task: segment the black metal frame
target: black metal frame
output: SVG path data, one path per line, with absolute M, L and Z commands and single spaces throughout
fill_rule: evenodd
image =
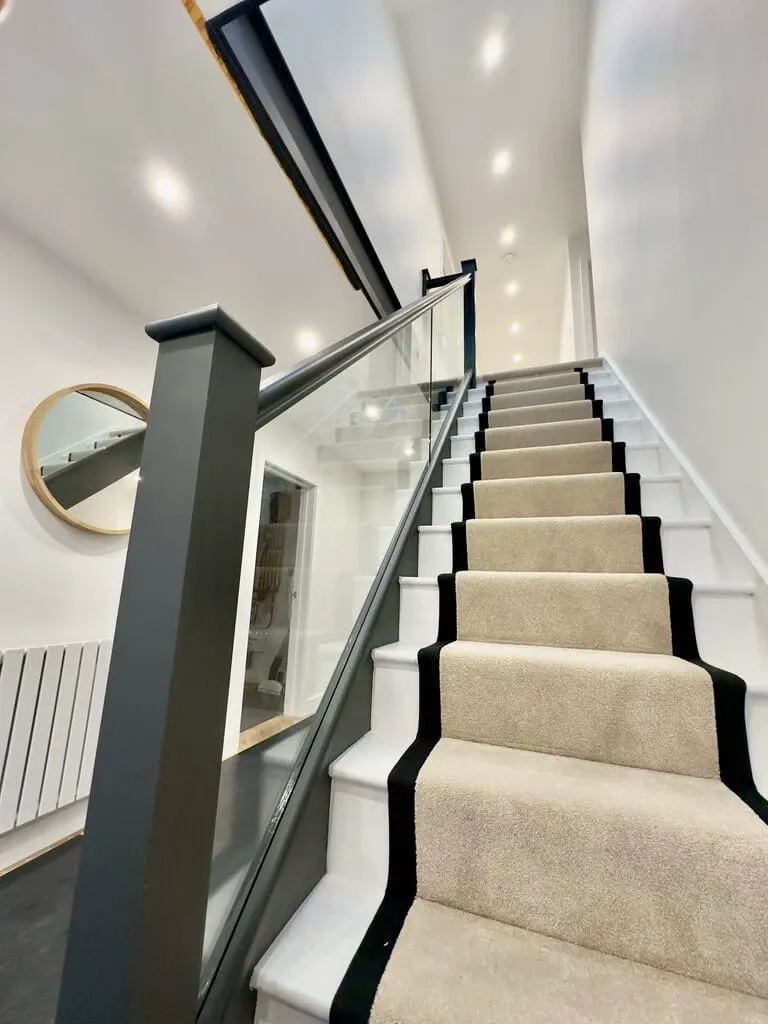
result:
M 400 307 L 400 302 L 307 107 L 261 9 L 264 0 L 245 0 L 205 23 L 209 39 L 230 74 L 264 137 L 331 249 L 353 287 L 362 290 L 375 313 L 382 318 Z
M 431 289 L 444 288 L 461 278 L 464 282 L 464 301 L 463 305 L 464 327 L 464 370 L 473 372 L 471 387 L 476 387 L 476 308 L 475 277 L 477 270 L 477 262 L 475 258 L 461 261 L 461 272 L 436 278 L 432 278 L 427 268 L 422 269 L 421 273 L 422 285 L 422 295 L 428 295 Z
M 442 463 L 473 375 L 468 371 L 456 390 L 451 407 L 433 446 L 431 455 L 398 526 L 309 729 L 309 733 L 270 822 L 247 879 L 241 901 L 233 910 L 203 981 L 198 1021 L 202 1024 L 242 1024 L 253 1019 L 253 1001 L 247 985 L 251 969 L 325 872 L 330 788 L 328 769 L 331 761 L 369 730 L 373 667 L 371 651 L 398 638 L 399 577 L 416 573 L 418 553 L 418 526 L 430 523 L 432 487 L 438 485 Z

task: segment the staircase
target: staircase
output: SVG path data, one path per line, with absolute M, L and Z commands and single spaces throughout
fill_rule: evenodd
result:
M 751 781 L 740 679 L 708 663 L 733 669 L 759 691 L 766 676 L 753 584 L 735 582 L 711 535 L 712 523 L 664 445 L 610 369 L 597 363 L 584 372 L 571 366 L 513 375 L 470 391 L 433 505 L 433 522 L 419 530 L 419 578 L 401 579 L 399 642 L 376 650 L 370 732 L 333 763 L 327 873 L 256 967 L 257 1023 L 306 1024 L 316 1021 L 437 1022 L 768 1022 L 768 808 Z
M 743 683 L 708 664 L 722 665 L 763 687 L 765 663 L 755 606 L 755 584 L 731 582 L 702 503 L 685 488 L 681 470 L 610 369 L 595 365 L 586 372 L 565 368 L 514 376 L 470 391 L 433 503 L 432 524 L 419 529 L 419 578 L 400 580 L 399 641 L 376 651 L 371 731 L 333 764 L 327 872 L 252 974 L 260 1024 L 308 1024 L 315 1021 L 437 1022 L 768 1022 L 768 807 L 753 784 L 743 722 Z

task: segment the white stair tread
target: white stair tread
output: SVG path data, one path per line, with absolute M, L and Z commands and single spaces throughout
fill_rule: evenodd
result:
M 337 875 L 328 874 L 323 877 L 255 968 L 252 976 L 251 987 L 313 1017 L 328 1021 L 331 1004 L 341 981 L 383 897 L 383 891 Z
M 332 778 L 378 788 L 385 787 L 390 772 L 402 755 L 412 743 L 412 738 L 404 739 L 383 738 L 370 731 L 344 752 L 330 765 L 329 773 Z
M 418 652 L 422 646 L 401 641 L 397 641 L 377 648 L 372 653 L 374 664 L 416 664 Z

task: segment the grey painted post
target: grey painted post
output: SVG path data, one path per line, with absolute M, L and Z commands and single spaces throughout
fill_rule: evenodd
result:
M 195 1017 L 243 538 L 261 370 L 275 361 L 271 354 L 216 306 L 149 326 L 147 331 L 160 345 L 116 631 L 57 1017 L 58 1024 L 191 1024 Z

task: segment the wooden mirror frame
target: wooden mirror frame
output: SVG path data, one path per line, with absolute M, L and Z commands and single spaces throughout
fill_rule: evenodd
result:
M 47 397 L 34 409 L 25 426 L 22 439 L 22 463 L 26 477 L 35 494 L 46 508 L 61 520 L 69 525 L 87 532 L 101 535 L 122 536 L 130 534 L 130 528 L 118 530 L 106 529 L 92 525 L 74 516 L 55 499 L 46 485 L 40 470 L 38 455 L 38 435 L 43 422 L 49 410 L 60 400 L 70 394 L 86 390 L 100 393 L 119 400 L 146 422 L 148 417 L 149 409 L 146 403 L 136 395 L 120 387 L 98 383 L 87 382 L 60 389 Z

